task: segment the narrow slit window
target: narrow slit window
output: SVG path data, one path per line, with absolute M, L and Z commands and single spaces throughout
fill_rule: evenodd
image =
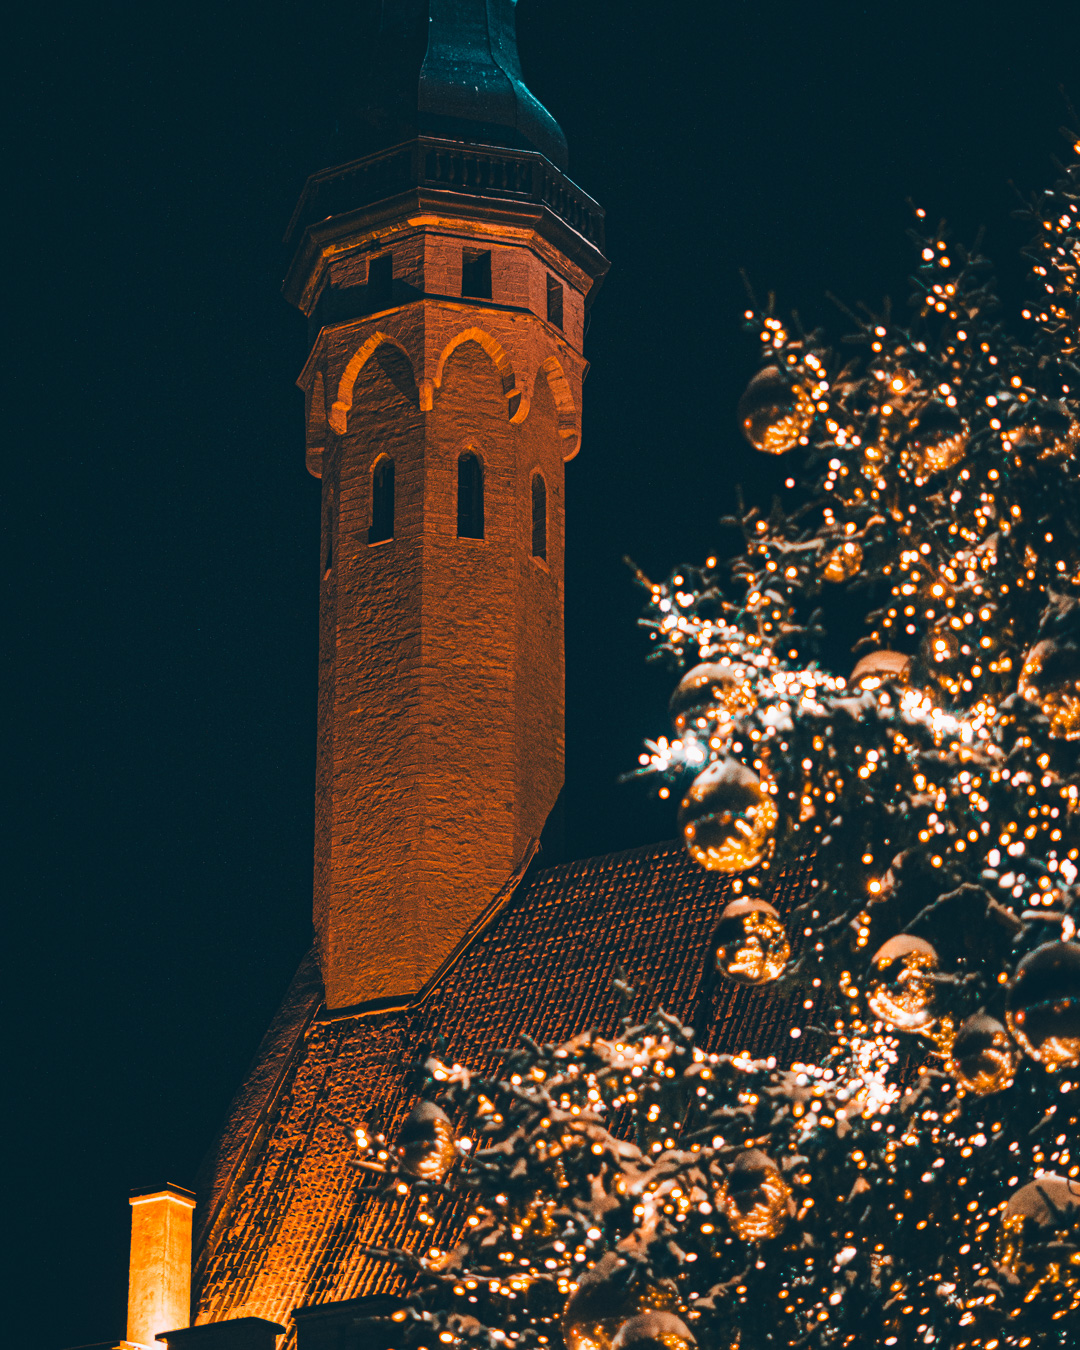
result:
M 481 462 L 475 454 L 465 453 L 460 456 L 458 462 L 457 506 L 457 537 L 483 539 L 484 533 L 483 472 Z
M 372 258 L 369 263 L 368 274 L 368 305 L 371 310 L 378 310 L 390 307 L 392 302 L 393 280 L 393 255 L 389 253 Z
M 562 283 L 549 273 L 547 277 L 547 317 L 549 322 L 562 329 L 564 320 L 564 291 Z
M 547 498 L 546 485 L 542 476 L 537 472 L 532 478 L 531 491 L 531 551 L 533 557 L 543 560 L 547 559 Z
M 462 283 L 461 292 L 462 296 L 488 299 L 492 297 L 491 252 L 467 249 L 463 251 L 462 266 Z
M 333 539 L 331 533 L 328 538 L 324 563 L 323 572 L 324 579 L 330 576 L 333 566 Z
M 376 543 L 392 539 L 394 535 L 394 462 L 384 455 L 377 462 L 372 473 L 372 509 L 371 524 L 368 534 L 368 543 Z

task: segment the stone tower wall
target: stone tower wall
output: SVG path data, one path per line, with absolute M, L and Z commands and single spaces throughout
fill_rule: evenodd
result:
M 546 243 L 528 234 L 439 221 L 341 248 L 326 270 L 337 301 L 367 281 L 370 256 L 393 253 L 396 307 L 320 330 L 302 380 L 309 396 L 308 464 L 323 479 L 319 723 L 316 820 L 315 925 L 329 1008 L 414 997 L 494 897 L 543 828 L 563 782 L 563 622 L 564 462 L 578 447 L 584 278 Z M 461 453 L 477 454 L 484 473 L 484 538 L 457 536 L 457 465 Z M 395 461 L 394 538 L 370 543 L 373 469 L 383 455 Z M 463 249 L 491 251 L 492 300 L 460 298 Z M 539 471 L 547 490 L 547 558 L 532 557 L 531 478 Z M 564 287 L 563 328 L 547 320 L 548 276 Z

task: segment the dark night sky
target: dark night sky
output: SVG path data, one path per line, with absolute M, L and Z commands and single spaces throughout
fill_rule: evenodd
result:
M 336 102 L 363 34 L 356 5 L 334 0 L 153 6 L 109 0 L 96 6 L 24 6 L 7 71 L 15 92 L 7 291 L 16 369 L 8 397 L 13 666 L 11 950 L 15 1035 L 10 1035 L 8 1237 L 24 1261 L 3 1315 L 11 1341 L 61 1347 L 123 1334 L 129 1188 L 171 1180 L 188 1184 L 309 937 L 316 654 L 318 484 L 304 472 L 298 373 L 305 357 L 303 323 L 280 299 L 281 233 L 306 175 L 330 162 Z M 906 295 L 908 195 L 969 238 L 983 221 L 1009 297 L 1019 294 L 1009 179 L 1027 190 L 1047 183 L 1080 34 L 1075 4 L 742 4 L 521 0 L 520 41 L 528 81 L 568 133 L 572 177 L 607 208 L 612 269 L 592 312 L 582 454 L 568 469 L 568 853 L 583 857 L 672 835 L 671 811 L 615 780 L 663 723 L 668 680 L 643 666 L 638 595 L 619 559 L 628 552 L 656 576 L 715 548 L 736 480 L 767 496 L 785 471 L 739 441 L 732 410 L 756 358 L 741 324 L 740 266 L 810 321 L 842 327 L 824 291 L 852 300 Z

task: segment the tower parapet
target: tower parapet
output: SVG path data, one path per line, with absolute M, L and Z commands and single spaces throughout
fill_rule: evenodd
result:
M 584 310 L 604 271 L 601 210 L 547 156 L 566 154 L 561 131 L 520 82 L 510 0 L 429 0 L 430 22 L 418 80 L 410 85 L 414 45 L 397 52 L 416 106 L 379 84 L 387 135 L 414 128 L 417 134 L 309 179 L 289 232 L 296 251 L 284 292 L 308 317 L 313 345 L 299 382 L 306 393 L 307 467 L 322 480 L 321 608 L 314 912 L 328 1008 L 393 1006 L 413 999 L 495 897 L 538 837 L 562 787 L 564 463 L 579 450 Z M 384 26 L 397 7 L 385 3 Z

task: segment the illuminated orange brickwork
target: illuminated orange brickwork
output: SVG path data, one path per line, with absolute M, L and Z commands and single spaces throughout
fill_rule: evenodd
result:
M 191 1291 L 192 1220 L 195 1200 L 191 1192 L 172 1186 L 159 1190 L 131 1196 L 131 1239 L 126 1340 L 132 1344 L 154 1346 L 158 1333 L 188 1326 L 190 1317 Z
M 579 446 L 584 296 L 592 280 L 531 228 L 410 216 L 389 228 L 345 234 L 304 262 L 292 279 L 296 301 L 324 315 L 372 300 L 373 270 L 382 265 L 389 307 L 359 319 L 322 325 L 301 381 L 308 394 L 308 465 L 324 484 L 314 919 L 328 1005 L 337 1008 L 415 995 L 508 878 L 554 807 L 563 777 L 563 576 L 564 462 Z M 475 454 L 483 474 L 483 538 L 458 537 L 458 459 Z M 372 541 L 374 472 L 385 458 L 394 462 L 393 537 Z M 546 558 L 532 556 L 532 480 L 539 473 L 547 491 Z M 462 297 L 470 255 L 484 256 L 491 299 Z M 559 323 L 549 320 L 549 290 L 559 288 Z

